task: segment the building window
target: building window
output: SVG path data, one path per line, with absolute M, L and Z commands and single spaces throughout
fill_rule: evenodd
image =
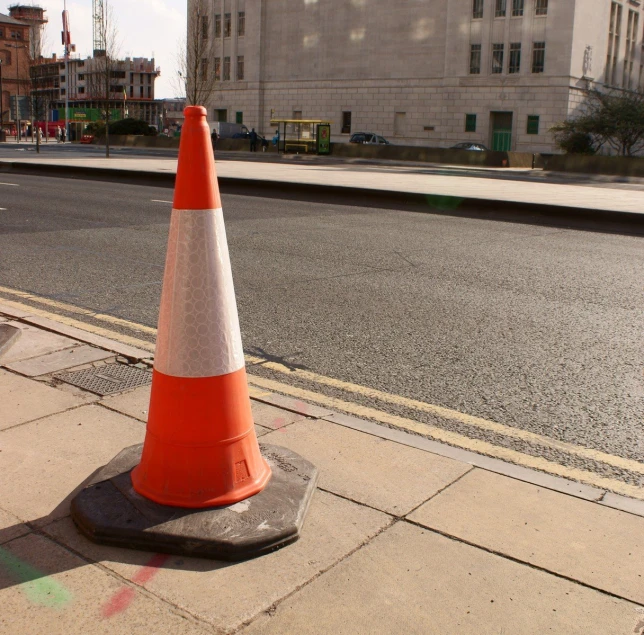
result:
M 240 11 L 239 13 L 238 11 L 238 36 L 244 36 L 245 34 L 245 12 Z
M 215 17 L 215 37 L 221 37 L 221 14 L 216 14 Z
M 207 81 L 208 77 L 208 59 L 206 58 L 202 58 L 201 60 L 200 71 L 201 81 Z
M 85 87 L 82 86 L 78 88 L 79 95 L 80 94 L 84 94 L 85 92 Z
M 472 19 L 478 19 L 483 18 L 483 10 L 484 0 L 473 0 Z
M 201 31 L 202 39 L 208 39 L 208 16 L 201 16 Z
M 134 82 L 134 73 L 130 72 L 130 82 L 128 83 L 133 84 Z
M 243 124 L 243 112 L 239 111 L 237 111 L 236 114 L 236 123 L 239 124 Z
M 219 122 L 226 122 L 227 120 L 227 110 L 225 109 L 216 109 L 215 112 L 215 120 Z
M 0 28 L 0 38 L 4 38 L 4 32 L 3 28 Z
M 622 87 L 631 90 L 633 87 L 633 67 L 636 54 L 636 42 L 638 26 L 639 14 L 633 10 L 629 10 L 626 38 L 626 46 L 623 73 Z
M 139 89 L 139 97 L 142 98 L 143 98 L 143 86 L 140 86 Z
M 480 74 L 481 70 L 481 44 L 471 44 L 470 55 L 470 74 Z
M 237 59 L 237 80 L 244 80 L 244 56 L 238 56 Z
M 224 15 L 224 37 L 231 37 L 232 27 L 232 22 L 231 13 L 227 13 L 225 14 Z
M 510 49 L 509 68 L 508 70 L 509 74 L 516 74 L 520 72 L 521 58 L 521 42 L 517 43 L 510 43 Z
M 78 80 L 80 81 L 84 81 L 85 77 L 84 78 L 84 74 L 79 74 L 78 76 Z
M 519 17 L 523 16 L 524 12 L 524 0 L 512 0 L 512 17 Z
M 545 68 L 545 42 L 536 42 L 533 44 L 532 67 L 532 73 L 543 73 Z
M 22 31 L 20 30 L 11 30 L 10 33 L 10 38 L 13 39 L 22 39 L 23 35 Z
M 540 116 L 528 116 L 527 121 L 527 134 L 532 135 L 539 135 L 539 128 Z
M 129 97 L 132 98 L 133 98 L 133 88 L 135 87 L 131 86 L 130 85 Z
M 65 88 L 61 88 L 60 90 L 60 94 L 63 95 L 67 94 L 66 93 L 66 89 Z
M 343 111 L 342 114 L 342 125 L 341 134 L 351 134 L 351 125 L 352 113 L 349 111 Z
M 495 13 L 495 17 L 504 17 L 506 16 L 507 4 L 507 0 L 496 0 Z
M 503 71 L 504 45 L 503 42 L 499 44 L 493 44 L 492 49 L 492 74 L 501 74 Z
M 215 81 L 220 81 L 221 79 L 221 58 L 217 56 L 214 60 L 214 77 Z
M 477 114 L 466 114 L 465 128 L 465 132 L 476 132 Z
M 223 78 L 224 81 L 230 81 L 230 57 L 224 57 Z
M 606 72 L 606 83 L 610 85 L 616 85 L 617 79 L 617 61 L 620 43 L 622 14 L 622 6 L 616 2 L 612 2 L 609 26 L 609 38 L 607 59 Z
M 548 0 L 535 0 L 535 14 L 538 16 L 543 16 L 547 15 L 548 11 Z

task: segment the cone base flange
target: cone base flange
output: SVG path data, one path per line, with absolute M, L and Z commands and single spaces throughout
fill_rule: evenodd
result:
M 139 463 L 143 445 L 127 447 L 98 472 L 94 479 L 71 501 L 71 515 L 80 531 L 94 542 L 135 549 L 231 561 L 238 561 L 262 555 L 298 541 L 305 516 L 317 482 L 318 472 L 314 465 L 290 450 L 277 446 L 260 444 L 261 453 L 271 467 L 272 476 L 264 490 L 250 498 L 230 506 L 199 509 L 187 509 L 160 505 L 137 494 L 132 487 L 130 472 Z

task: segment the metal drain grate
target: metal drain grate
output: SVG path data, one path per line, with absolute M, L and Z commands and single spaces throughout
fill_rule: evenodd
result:
M 150 384 L 153 376 L 149 371 L 119 363 L 115 363 L 73 372 L 54 374 L 57 379 L 94 393 L 103 396 Z

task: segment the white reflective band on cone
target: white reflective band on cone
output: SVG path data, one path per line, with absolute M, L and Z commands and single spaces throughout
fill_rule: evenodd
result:
M 167 375 L 179 377 L 209 377 L 222 375 L 237 371 L 245 365 L 222 209 L 211 210 L 173 210 L 171 218 L 154 366 L 156 370 Z

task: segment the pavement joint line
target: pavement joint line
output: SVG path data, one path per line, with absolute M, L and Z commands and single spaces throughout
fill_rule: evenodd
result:
M 407 514 L 399 515 L 384 510 L 359 500 L 350 497 L 350 496 L 317 485 L 315 489 L 365 508 L 381 513 L 395 520 L 403 520 Z M 415 511 L 415 507 L 412 511 Z
M 635 606 L 644 607 L 644 603 L 620 595 L 566 575 L 496 550 L 476 543 L 433 527 L 430 527 L 408 518 L 404 518 L 400 521 L 411 525 L 442 536 L 453 541 L 475 548 L 501 558 L 556 577 L 616 599 L 627 602 Z
M 433 494 L 412 509 L 408 512 L 401 518 L 405 518 L 414 512 L 427 503 L 434 499 L 457 483 L 466 476 L 472 472 L 480 468 L 474 467 L 476 466 L 472 466 L 462 474 L 449 483 L 445 485 L 439 489 Z
M 262 386 L 283 394 L 294 395 L 293 391 L 298 391 L 295 396 L 307 395 L 303 398 L 316 403 L 332 404 L 336 409 L 356 415 L 366 417 L 426 436 L 431 436 L 439 441 L 480 454 L 492 456 L 505 461 L 588 484 L 639 500 L 644 498 L 644 489 L 617 480 L 599 476 L 585 471 L 566 467 L 544 459 L 452 433 L 428 424 L 424 424 L 369 408 L 346 402 L 270 380 L 263 380 L 271 384 Z M 76 328 L 91 332 L 100 331 L 105 337 L 109 337 L 135 345 L 153 348 L 151 343 L 99 327 L 95 327 L 72 319 Z M 309 371 L 293 371 L 284 365 L 247 355 L 246 361 L 288 374 L 295 372 L 310 374 Z M 377 393 L 393 398 L 397 397 L 316 374 L 310 373 L 316 383 L 331 382 L 330 386 L 345 385 L 351 388 L 365 390 L 370 394 Z M 66 323 L 71 319 L 17 303 L 5 300 L 20 310 L 29 309 L 55 321 Z M 407 400 L 427 408 L 444 410 L 457 415 L 461 413 L 415 400 Z M 639 467 L 644 468 L 642 464 L 610 455 L 600 454 L 620 462 L 634 463 Z M 260 378 L 250 375 L 249 380 L 259 384 Z M 584 451 L 597 452 L 576 446 L 570 447 Z M 38 303 L 39 297 L 28 294 Z M 468 419 L 471 415 L 462 415 Z M 300 414 L 307 414 L 294 410 Z M 6 288 L 0 287 L 0 291 Z
M 11 430 L 27 425 L 40 422 L 43 420 L 48 418 L 77 410 L 86 406 L 92 406 L 99 405 L 98 401 L 88 402 L 71 406 L 60 411 L 51 413 L 31 420 L 22 422 L 0 430 L 0 435 Z M 131 418 L 127 415 L 120 413 L 124 416 Z M 34 378 L 26 378 L 30 380 Z M 48 384 L 44 384 L 51 388 Z M 4 368 L 3 368 L 3 370 L 9 370 Z
M 252 384 L 284 394 L 320 404 L 364 418 L 368 418 L 409 432 L 410 430 L 419 432 L 421 436 L 430 437 L 445 444 L 469 450 L 476 453 L 490 456 L 525 467 L 588 484 L 603 490 L 607 489 L 626 496 L 640 500 L 644 499 L 644 488 L 575 468 L 570 468 L 540 457 L 519 452 L 514 450 L 475 439 L 434 426 L 418 422 L 371 408 L 355 404 L 317 393 L 253 375 L 248 375 L 248 381 Z
M 444 407 L 354 384 L 301 369 L 293 369 L 274 361 L 266 361 L 262 367 L 302 380 L 331 387 L 402 407 L 415 410 L 508 437 L 537 444 L 640 474 L 644 474 L 644 463 L 612 455 L 596 450 L 545 437 L 541 435 L 509 426 Z
M 352 556 L 357 552 L 368 545 L 381 535 L 395 526 L 398 522 L 404 522 L 404 519 L 393 516 L 379 510 L 375 510 L 384 515 L 389 516 L 389 522 L 374 533 L 374 535 L 365 539 L 358 545 L 329 565 L 323 569 L 282 597 L 274 602 L 268 607 L 260 611 L 255 615 L 241 624 L 230 632 L 229 635 L 235 635 L 255 621 L 263 614 L 271 614 L 283 603 L 322 576 Z M 346 500 L 350 500 L 337 494 L 323 490 L 333 496 Z M 367 507 L 369 507 L 361 503 L 357 504 Z

